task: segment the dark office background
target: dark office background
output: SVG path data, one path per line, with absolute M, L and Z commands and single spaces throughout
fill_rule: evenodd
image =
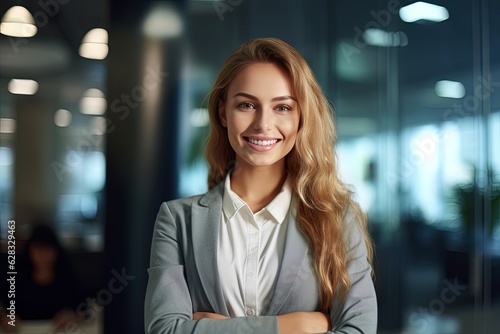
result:
M 356 190 L 359 201 L 369 218 L 370 228 L 376 247 L 375 271 L 379 308 L 379 333 L 495 333 L 500 315 L 500 1 L 490 0 L 430 0 L 448 10 L 449 18 L 441 22 L 404 22 L 397 11 L 413 1 L 314 0 L 128 1 L 111 0 L 1 0 L 0 16 L 13 6 L 22 4 L 34 17 L 39 30 L 34 37 L 21 39 L 0 35 L 0 221 L 2 240 L 7 236 L 7 221 L 15 218 L 18 243 L 27 238 L 32 226 L 38 219 L 50 222 L 63 242 L 85 284 L 86 294 L 102 305 L 96 308 L 98 333 L 143 333 L 143 306 L 153 224 L 161 202 L 206 191 L 206 166 L 203 159 L 203 144 L 207 133 L 206 96 L 227 54 L 247 39 L 257 37 L 278 37 L 295 46 L 311 66 L 326 95 L 334 103 L 338 135 L 337 150 L 342 178 Z M 78 52 L 85 34 L 95 28 L 105 28 L 109 35 L 109 52 L 103 60 L 82 58 Z M 11 79 L 30 79 L 38 81 L 38 91 L 33 95 L 14 95 L 8 89 Z M 130 276 L 119 293 L 109 293 L 109 283 L 117 272 Z M 6 248 L 3 242 L 1 268 L 6 267 Z

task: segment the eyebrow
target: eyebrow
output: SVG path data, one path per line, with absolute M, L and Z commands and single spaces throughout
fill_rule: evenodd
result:
M 296 102 L 298 101 L 292 96 L 286 95 L 282 96 L 276 97 L 271 100 L 273 102 L 277 101 L 292 100 Z M 238 96 L 242 96 L 245 97 L 258 101 L 258 98 L 250 94 L 242 92 L 238 92 L 240 93 L 236 93 L 233 97 L 234 98 Z

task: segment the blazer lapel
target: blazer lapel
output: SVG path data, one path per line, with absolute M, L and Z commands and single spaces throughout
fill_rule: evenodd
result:
M 298 228 L 294 215 L 289 214 L 289 219 L 287 229 L 283 256 L 276 284 L 274 290 L 266 315 L 274 316 L 279 314 L 280 310 L 289 296 L 295 283 L 304 273 L 299 272 L 303 271 L 302 264 L 307 254 L 309 247 L 304 235 L 302 233 Z
M 191 223 L 193 248 L 195 261 L 196 265 L 203 288 L 214 312 L 228 316 L 228 311 L 224 301 L 218 270 L 217 261 L 218 234 L 222 210 L 222 190 L 221 183 L 201 198 L 199 202 L 192 205 L 192 218 Z

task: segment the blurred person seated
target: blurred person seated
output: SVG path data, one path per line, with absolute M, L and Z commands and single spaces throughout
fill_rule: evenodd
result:
M 85 296 L 81 282 L 73 269 L 68 256 L 54 232 L 48 225 L 40 224 L 35 226 L 31 236 L 26 242 L 23 254 L 18 256 L 18 273 L 16 279 L 16 295 L 15 299 L 16 311 L 16 327 L 21 326 L 23 322 L 31 320 L 47 320 L 51 321 L 53 329 L 64 330 L 66 326 L 74 326 L 85 320 L 85 310 L 81 308 L 84 304 Z M 2 317 L 3 330 L 15 330 L 3 320 L 7 317 Z

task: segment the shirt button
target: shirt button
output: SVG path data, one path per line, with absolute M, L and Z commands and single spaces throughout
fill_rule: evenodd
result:
M 250 272 L 248 273 L 247 274 L 248 277 L 253 277 L 254 273 L 253 275 L 253 272 Z
M 254 310 L 252 309 L 247 309 L 246 311 L 246 315 L 249 316 L 255 315 L 254 314 Z
M 255 250 L 255 247 L 251 247 L 250 250 L 252 252 L 256 251 Z

